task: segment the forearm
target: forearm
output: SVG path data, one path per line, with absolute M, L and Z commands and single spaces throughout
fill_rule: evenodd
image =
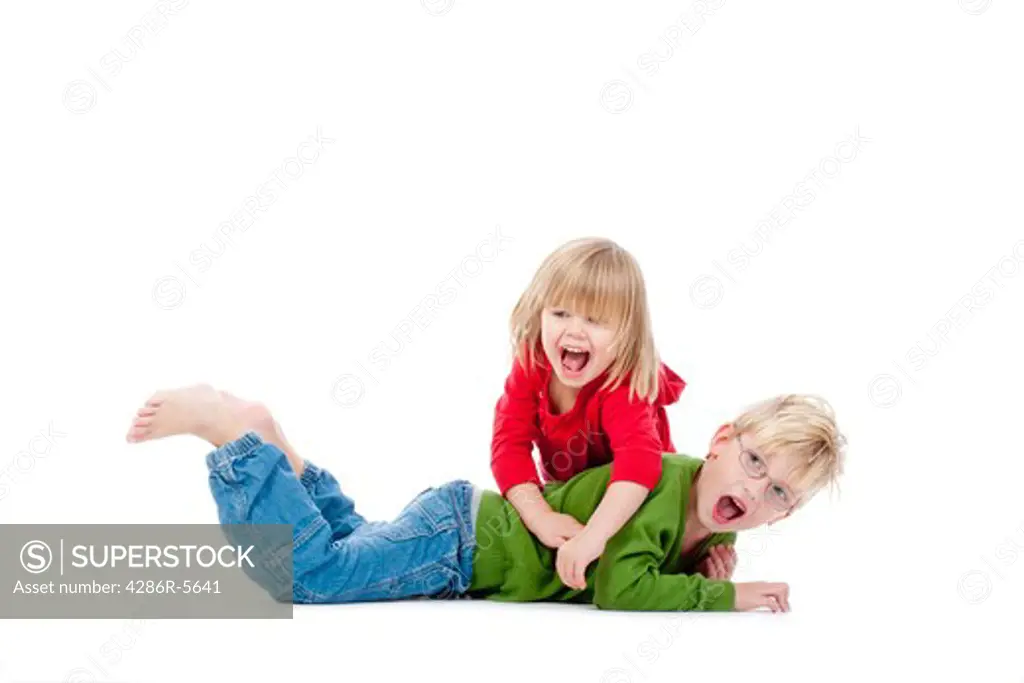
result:
M 619 575 L 609 581 L 599 582 L 595 595 L 595 603 L 599 608 L 632 611 L 730 611 L 736 607 L 736 587 L 731 581 L 710 580 L 698 575 L 664 575 L 657 571 L 630 567 L 619 570 Z
M 552 512 L 552 508 L 544 498 L 539 486 L 531 481 L 511 487 L 506 493 L 506 497 L 519 514 L 524 524 L 532 530 L 532 525 L 535 520 L 544 515 Z
M 602 500 L 585 526 L 584 533 L 592 536 L 605 542 L 617 533 L 632 517 L 643 503 L 649 493 L 649 489 L 639 484 L 629 481 L 617 481 L 610 484 Z
M 500 493 L 507 498 L 511 497 L 512 492 L 522 485 L 530 484 L 537 490 L 541 481 L 531 454 L 531 445 L 509 447 L 502 443 L 496 438 L 495 444 L 492 448 L 491 469 Z

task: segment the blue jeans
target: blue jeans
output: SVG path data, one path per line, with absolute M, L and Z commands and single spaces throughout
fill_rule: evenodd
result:
M 292 524 L 293 601 L 297 603 L 336 603 L 400 599 L 420 596 L 451 598 L 465 594 L 471 582 L 475 540 L 471 511 L 472 485 L 461 480 L 423 491 L 391 522 L 369 522 L 356 512 L 354 502 L 342 493 L 333 475 L 307 462 L 301 478 L 297 476 L 280 449 L 264 442 L 254 433 L 249 433 L 207 455 L 210 487 L 216 502 L 221 524 Z

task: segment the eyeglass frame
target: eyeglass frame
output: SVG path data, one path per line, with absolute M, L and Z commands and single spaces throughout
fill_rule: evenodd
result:
M 764 496 L 765 502 L 771 507 L 781 512 L 790 512 L 799 504 L 800 498 L 796 496 L 788 485 L 781 485 L 774 479 L 767 476 L 767 459 L 756 451 L 745 447 L 742 441 L 741 436 L 737 431 L 736 439 L 740 448 L 738 456 L 741 466 L 746 474 L 754 480 L 768 479 L 770 485 L 765 489 Z M 773 503 L 770 492 L 776 487 L 778 487 L 795 499 L 791 505 Z M 745 456 L 752 456 L 765 464 L 765 470 L 759 473 L 750 471 Z

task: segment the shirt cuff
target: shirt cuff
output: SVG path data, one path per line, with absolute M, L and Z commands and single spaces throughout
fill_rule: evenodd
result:
M 535 471 L 533 473 L 519 472 L 495 474 L 495 479 L 501 494 L 504 497 L 510 489 L 521 484 L 528 483 L 532 483 L 538 486 L 538 488 L 544 488 Z
M 731 611 L 735 609 L 735 584 L 729 581 L 709 580 L 706 591 L 710 601 L 704 604 L 702 609 L 708 611 Z
M 649 490 L 653 490 L 660 479 L 662 470 L 661 463 L 661 455 L 659 454 L 658 466 L 652 467 L 638 464 L 632 459 L 617 457 L 613 460 L 611 471 L 610 483 L 618 481 L 630 481 L 645 487 Z

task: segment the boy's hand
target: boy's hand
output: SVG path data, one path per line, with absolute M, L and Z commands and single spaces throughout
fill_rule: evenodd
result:
M 698 565 L 698 572 L 709 579 L 720 580 L 728 580 L 732 577 L 737 561 L 737 557 L 734 547 L 730 545 L 715 545 L 710 548 L 707 555 Z
M 537 516 L 528 522 L 524 521 L 529 529 L 541 543 L 550 548 L 558 548 L 574 537 L 583 529 L 583 525 L 573 517 L 566 514 L 550 511 Z
M 556 568 L 560 579 L 567 587 L 578 590 L 585 590 L 587 586 L 585 573 L 588 566 L 602 554 L 607 541 L 596 534 L 585 530 L 563 544 L 557 551 Z
M 769 608 L 773 612 L 786 612 L 790 611 L 788 600 L 789 590 L 788 584 L 784 583 L 754 582 L 735 584 L 735 611 L 750 611 L 765 607 Z

